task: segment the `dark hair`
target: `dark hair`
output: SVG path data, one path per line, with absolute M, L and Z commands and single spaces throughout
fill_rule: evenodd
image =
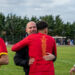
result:
M 37 29 L 37 30 L 41 30 L 47 28 L 48 26 L 48 24 L 47 23 L 43 21 L 40 21 L 36 23 Z

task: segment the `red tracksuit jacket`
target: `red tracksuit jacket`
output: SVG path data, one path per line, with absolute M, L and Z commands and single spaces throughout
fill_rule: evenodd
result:
M 31 65 L 30 66 L 30 70 L 29 75 L 54 75 L 54 66 L 53 61 L 47 61 L 42 58 L 46 53 L 46 52 L 53 53 L 54 53 L 55 56 L 57 56 L 56 45 L 55 40 L 50 36 L 45 34 L 39 33 L 35 34 L 32 34 L 27 37 L 14 45 L 13 44 L 12 51 L 17 51 L 24 47 L 24 46 L 28 45 L 29 49 L 29 57 L 31 58 L 35 58 L 35 60 L 33 64 Z

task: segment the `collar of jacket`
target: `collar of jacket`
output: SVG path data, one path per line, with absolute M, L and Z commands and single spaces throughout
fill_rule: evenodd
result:
M 28 35 L 28 33 L 26 33 L 25 36 L 26 38 Z

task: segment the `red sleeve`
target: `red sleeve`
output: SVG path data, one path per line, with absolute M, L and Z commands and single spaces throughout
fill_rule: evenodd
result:
M 28 38 L 30 37 L 27 37 L 25 38 L 19 42 L 13 45 L 12 47 L 12 51 L 17 51 L 26 46 L 29 44 L 29 39 Z
M 4 54 L 8 54 L 6 46 L 4 41 L 1 37 L 0 40 L 0 55 Z

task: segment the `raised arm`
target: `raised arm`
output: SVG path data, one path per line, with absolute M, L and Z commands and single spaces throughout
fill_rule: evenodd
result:
M 16 51 L 15 52 L 23 48 L 29 44 L 29 40 L 27 36 L 26 38 L 25 38 L 19 42 L 13 45 L 12 47 L 12 51 Z

